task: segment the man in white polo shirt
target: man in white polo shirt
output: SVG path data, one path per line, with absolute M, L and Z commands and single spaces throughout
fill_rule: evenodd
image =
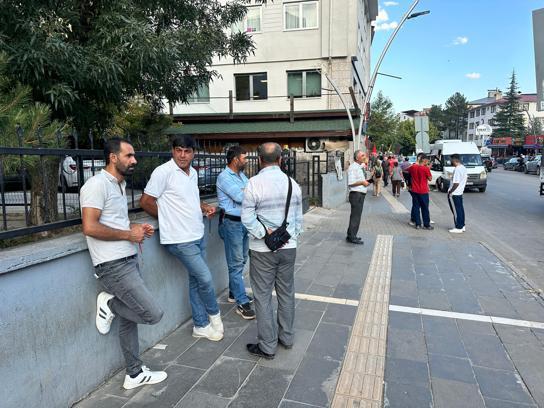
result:
M 448 192 L 448 199 L 452 196 L 455 208 L 455 227 L 449 230 L 450 233 L 463 233 L 465 230 L 465 215 L 463 201 L 463 193 L 467 183 L 468 175 L 466 168 L 461 162 L 459 154 L 452 154 L 450 158 L 451 163 L 454 167 L 452 185 Z
M 363 243 L 362 239 L 357 236 L 359 228 L 365 199 L 369 183 L 366 179 L 363 167 L 362 166 L 366 159 L 365 153 L 360 150 L 356 150 L 354 153 L 354 161 L 348 169 L 349 201 L 351 206 L 351 210 L 349 224 L 347 232 L 346 241 L 353 244 L 362 245 Z
M 125 177 L 133 173 L 136 162 L 134 149 L 128 140 L 117 138 L 106 141 L 104 149 L 106 167 L 98 174 L 90 178 L 81 189 L 80 202 L 82 213 L 83 234 L 85 235 L 97 279 L 106 290 L 98 295 L 97 302 L 96 325 L 101 334 L 108 334 L 113 318 L 119 315 L 119 333 L 121 349 L 126 362 L 126 374 L 123 388 L 132 389 L 143 385 L 159 383 L 168 377 L 166 372 L 160 371 L 153 372 L 146 368 L 139 359 L 138 324 L 157 324 L 164 314 L 145 285 L 139 270 L 136 244 L 153 235 L 153 227 L 149 224 L 131 224 L 128 215 Z
M 189 273 L 189 295 L 194 325 L 193 332 L 194 337 L 218 341 L 223 338 L 223 326 L 217 301 L 211 273 L 206 262 L 206 241 L 204 231 L 203 214 L 209 217 L 214 216 L 215 208 L 200 201 L 198 185 L 198 173 L 191 165 L 194 155 L 194 139 L 188 135 L 177 135 L 172 141 L 172 159 L 154 170 L 141 198 L 140 205 L 147 213 L 159 220 L 160 241 L 170 253 L 180 260 Z

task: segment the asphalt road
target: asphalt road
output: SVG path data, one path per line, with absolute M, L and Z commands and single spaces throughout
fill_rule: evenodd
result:
M 544 290 L 544 196 L 539 196 L 539 176 L 529 175 L 517 172 L 495 169 L 489 174 L 487 191 L 481 194 L 475 190 L 465 193 L 464 197 L 467 228 L 476 233 L 477 239 L 483 242 L 503 256 L 509 263 L 528 277 L 535 289 Z M 431 192 L 431 198 L 435 212 L 431 214 L 433 219 L 437 218 L 443 223 L 452 218 L 447 202 L 445 193 Z M 475 234 L 471 234 L 473 240 Z

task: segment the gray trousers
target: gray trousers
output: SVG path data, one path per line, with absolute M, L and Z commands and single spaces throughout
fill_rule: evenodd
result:
M 109 306 L 113 313 L 119 317 L 119 335 L 121 348 L 126 362 L 126 371 L 129 376 L 140 372 L 142 364 L 139 355 L 138 324 L 156 324 L 161 320 L 163 313 L 147 288 L 142 278 L 137 259 L 136 257 L 129 260 L 112 261 L 103 266 L 95 267 L 95 273 L 99 281 L 106 291 L 115 296 L 109 302 Z
M 349 224 L 347 232 L 347 238 L 352 240 L 356 238 L 359 229 L 366 193 L 356 192 L 353 191 L 349 193 L 349 201 L 351 206 L 351 210 Z
M 292 345 L 294 341 L 294 329 L 293 329 L 295 310 L 294 267 L 296 256 L 296 248 L 280 250 L 276 252 L 264 252 L 250 251 L 250 279 L 253 292 L 258 332 L 259 345 L 262 351 L 269 354 L 275 354 L 278 338 L 285 344 Z M 274 319 L 274 312 L 272 300 L 272 293 L 275 288 L 278 303 L 277 320 Z

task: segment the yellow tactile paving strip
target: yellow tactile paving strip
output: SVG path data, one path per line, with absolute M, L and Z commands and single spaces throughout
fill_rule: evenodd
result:
M 393 235 L 378 235 L 375 245 L 370 266 L 361 297 L 355 321 L 331 408 L 381 408 L 383 404 L 383 396 L 385 361 L 391 270 Z

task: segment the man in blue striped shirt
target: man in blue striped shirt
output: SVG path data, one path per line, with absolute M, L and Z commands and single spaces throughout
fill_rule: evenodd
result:
M 250 179 L 245 191 L 242 207 L 241 218 L 250 235 L 250 276 L 254 297 L 259 342 L 255 344 L 248 344 L 247 349 L 251 354 L 273 360 L 278 343 L 287 349 L 293 348 L 294 332 L 293 328 L 295 308 L 294 267 L 296 256 L 297 239 L 302 231 L 302 196 L 300 186 L 291 178 L 292 194 L 287 219 L 287 230 L 292 238 L 280 249 L 272 253 L 265 243 L 264 237 L 281 226 L 285 217 L 285 209 L 290 179 L 280 170 L 281 148 L 277 143 L 265 143 L 258 148 L 259 162 L 262 169 L 258 174 Z M 272 303 L 272 292 L 275 288 L 278 304 L 277 319 L 274 318 L 274 311 Z
M 250 305 L 250 299 L 246 293 L 243 277 L 243 271 L 248 258 L 248 235 L 247 230 L 241 221 L 241 210 L 244 193 L 248 180 L 243 171 L 247 163 L 246 152 L 241 146 L 232 146 L 226 153 L 227 165 L 217 178 L 217 196 L 222 213 L 220 218 L 219 233 L 224 243 L 229 275 L 229 293 L 228 302 L 237 303 L 236 311 L 243 319 L 250 320 L 255 318 L 255 314 Z

